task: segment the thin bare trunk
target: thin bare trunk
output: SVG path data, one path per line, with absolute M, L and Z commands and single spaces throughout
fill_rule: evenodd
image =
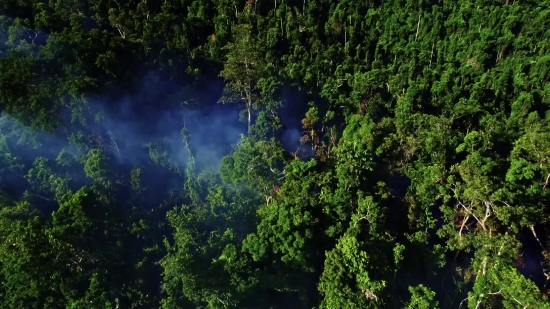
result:
M 251 119 L 251 104 L 249 104 L 251 103 L 247 104 L 248 120 L 248 132 L 250 135 Z
M 421 19 L 421 15 L 419 13 L 419 18 L 418 22 L 417 27 L 415 38 L 415 42 L 417 40 L 419 29 Z
M 345 24 L 345 21 L 344 23 L 345 39 L 344 49 L 346 47 L 347 43 L 347 26 L 349 26 Z M 350 22 L 349 22 L 351 26 L 351 15 L 350 17 Z
M 50 201 L 51 200 L 43 196 L 36 194 L 30 193 L 30 195 L 41 199 L 46 201 Z
M 115 149 L 116 149 L 118 154 L 119 162 L 122 163 L 122 160 L 120 151 L 118 146 L 113 137 L 112 133 L 110 131 L 108 134 L 113 144 Z
M 429 67 L 431 68 L 432 61 L 433 57 L 433 54 L 435 43 L 433 43 L 431 52 L 430 59 Z

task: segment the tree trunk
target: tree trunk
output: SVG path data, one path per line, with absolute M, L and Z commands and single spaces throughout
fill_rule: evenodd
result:
M 248 120 L 248 127 L 247 131 L 249 135 L 250 134 L 251 120 L 251 103 L 249 103 L 247 104 Z

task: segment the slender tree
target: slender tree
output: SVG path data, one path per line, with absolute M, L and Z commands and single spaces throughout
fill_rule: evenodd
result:
M 227 52 L 227 59 L 224 64 L 224 69 L 220 72 L 220 76 L 224 77 L 227 82 L 225 89 L 225 94 L 220 101 L 224 103 L 237 101 L 241 101 L 245 103 L 247 115 L 248 131 L 250 132 L 253 110 L 257 108 L 261 102 L 261 98 L 257 92 L 256 84 L 262 75 L 264 67 L 264 62 L 260 56 L 260 49 L 252 33 L 252 28 L 248 25 L 237 25 L 232 28 L 233 42 L 227 44 L 224 48 Z

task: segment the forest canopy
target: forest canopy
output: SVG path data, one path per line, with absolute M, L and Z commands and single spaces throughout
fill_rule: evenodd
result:
M 1 0 L 0 9 L 0 308 L 320 308 L 550 308 L 550 139 L 550 1 L 516 0 L 387 0 L 383 1 L 321 0 L 137 0 L 117 1 L 91 0 Z

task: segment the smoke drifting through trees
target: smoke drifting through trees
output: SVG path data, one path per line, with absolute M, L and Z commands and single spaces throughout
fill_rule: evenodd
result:
M 125 99 L 118 102 L 103 103 L 101 99 L 86 99 L 84 118 L 71 122 L 69 116 L 65 117 L 65 122 L 51 134 L 26 128 L 7 115 L 2 115 L 3 136 L 10 137 L 10 131 L 20 135 L 13 138 L 26 139 L 34 145 L 17 156 L 55 158 L 63 147 L 74 150 L 75 145 L 70 145 L 71 134 L 77 133 L 80 128 L 87 135 L 87 139 L 112 156 L 114 160 L 121 164 L 136 165 L 150 159 L 146 145 L 150 142 L 167 142 L 172 149 L 172 160 L 183 167 L 187 156 L 185 151 L 180 133 L 184 127 L 189 131 L 198 164 L 204 168 L 217 169 L 223 156 L 229 153 L 231 146 L 237 143 L 246 130 L 246 125 L 239 121 L 237 108 L 211 104 L 207 110 L 189 107 L 179 107 L 157 110 L 153 113 L 145 113 L 133 110 L 134 106 L 149 105 L 168 105 L 162 96 L 155 97 L 155 89 L 140 88 L 143 90 L 133 94 L 127 94 Z M 105 104 L 114 104 L 116 111 L 112 107 Z M 147 78 L 142 84 L 148 84 Z M 135 151 L 141 147 L 142 151 Z M 19 143 L 25 143 L 22 139 Z

